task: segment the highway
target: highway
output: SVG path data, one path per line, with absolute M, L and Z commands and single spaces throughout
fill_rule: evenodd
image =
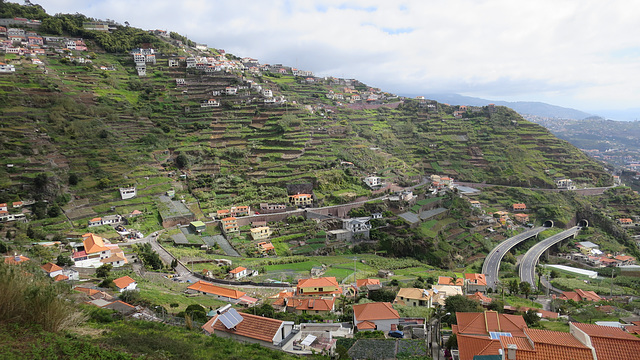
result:
M 520 262 L 519 269 L 519 277 L 522 282 L 527 282 L 532 285 L 532 289 L 536 289 L 535 272 L 535 268 L 541 255 L 552 246 L 570 237 L 574 237 L 582 227 L 580 226 L 575 226 L 567 230 L 552 236 L 538 243 L 528 250 Z
M 516 245 L 532 237 L 536 236 L 541 232 L 550 228 L 547 227 L 536 227 L 507 239 L 495 247 L 486 257 L 482 269 L 482 273 L 485 274 L 487 282 L 487 286 L 497 291 L 497 283 L 500 263 L 505 254 Z

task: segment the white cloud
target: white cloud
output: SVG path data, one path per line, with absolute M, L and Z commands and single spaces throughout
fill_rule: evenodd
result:
M 41 0 L 40 4 L 50 13 L 64 12 L 71 13 L 79 12 L 91 17 L 130 22 L 132 26 L 176 31 L 196 41 L 243 56 L 253 56 L 266 63 L 282 63 L 313 71 L 318 74 L 355 78 L 374 86 L 398 93 L 452 92 L 498 99 L 538 100 L 585 109 L 636 106 L 640 95 L 638 59 L 640 55 L 639 7 L 622 0 L 540 0 L 536 1 L 494 0 L 350 1 L 283 0 L 271 2 L 245 0 L 227 1 L 187 0 L 182 1 L 102 0 Z

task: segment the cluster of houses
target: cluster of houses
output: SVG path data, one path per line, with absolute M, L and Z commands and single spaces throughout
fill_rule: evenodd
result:
M 599 248 L 599 245 L 589 241 L 583 241 L 576 244 L 577 252 L 572 253 L 565 255 L 569 259 L 574 260 L 593 267 L 618 267 L 631 265 L 635 265 L 636 261 L 635 257 L 629 255 L 621 254 L 616 255 L 603 253 Z
M 25 208 L 32 205 L 36 202 L 33 200 L 27 200 L 23 201 L 12 202 L 11 207 L 6 203 L 0 203 L 0 222 L 4 222 L 21 221 L 25 222 L 27 219 L 25 213 L 29 211 L 29 210 Z
M 41 36 L 36 31 L 20 28 L 0 26 L 0 38 L 6 38 L 0 41 L 0 48 L 7 54 L 14 54 L 22 56 L 37 56 L 44 55 L 49 51 L 55 51 L 61 53 L 72 51 L 87 51 L 87 47 L 83 39 L 51 36 Z M 0 72 L 10 72 L 12 68 L 5 64 L 5 67 L 0 67 Z

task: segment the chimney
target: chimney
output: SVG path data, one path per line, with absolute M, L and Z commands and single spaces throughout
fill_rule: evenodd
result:
M 517 345 L 513 344 L 508 344 L 507 349 L 507 359 L 510 360 L 516 360 L 516 355 Z

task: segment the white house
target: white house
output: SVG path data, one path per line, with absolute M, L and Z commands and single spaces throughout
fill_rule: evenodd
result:
M 130 199 L 136 196 L 137 195 L 136 188 L 137 187 L 128 187 L 124 188 L 120 188 L 119 190 L 121 195 L 122 200 Z
M 371 188 L 375 188 L 378 187 L 382 185 L 381 178 L 376 176 L 369 176 L 363 179 L 363 181 Z
M 238 267 L 230 271 L 230 273 L 234 279 L 238 280 L 239 279 L 246 277 L 248 274 L 248 269 L 243 267 Z
M 391 331 L 391 329 L 393 324 L 398 325 L 400 317 L 397 311 L 387 302 L 375 302 L 373 303 L 359 304 L 353 305 L 354 324 L 359 331 L 372 330 L 380 330 L 386 332 Z
M 237 88 L 235 87 L 226 87 L 225 90 L 226 95 L 233 95 L 237 94 Z
M 113 282 L 119 290 L 119 292 L 129 291 L 132 290 L 136 290 L 137 286 L 137 282 L 135 280 L 128 276 L 124 276 L 113 280 Z
M 269 89 L 264 89 L 266 90 L 263 90 L 262 94 L 264 95 L 262 96 L 268 97 L 272 97 L 273 95 L 272 91 Z

